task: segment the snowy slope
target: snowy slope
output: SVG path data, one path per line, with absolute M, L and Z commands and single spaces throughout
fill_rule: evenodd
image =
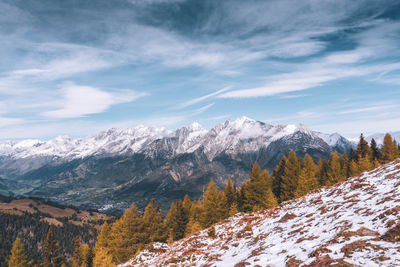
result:
M 54 157 L 64 160 L 69 160 L 94 156 L 105 156 L 126 154 L 143 153 L 150 155 L 154 154 L 152 150 L 165 149 L 156 145 L 156 141 L 163 140 L 169 144 L 170 154 L 191 153 L 202 147 L 207 156 L 211 160 L 217 155 L 222 152 L 233 154 L 253 152 L 266 147 L 274 141 L 297 132 L 305 133 L 316 139 L 321 136 L 302 125 L 280 125 L 274 126 L 250 119 L 246 117 L 242 117 L 235 120 L 219 124 L 209 130 L 205 130 L 197 123 L 172 131 L 162 128 L 140 126 L 126 129 L 112 129 L 84 139 L 73 139 L 67 136 L 61 136 L 48 141 L 31 140 L 0 142 L 0 157 L 8 157 L 14 159 L 19 159 L 41 157 Z
M 215 225 L 216 237 L 208 237 L 206 230 L 170 245 L 162 244 L 155 244 L 153 249 L 141 252 L 136 258 L 120 266 L 258 266 L 329 266 L 337 263 L 341 264 L 348 263 L 357 266 L 400 266 L 400 159 L 391 163 L 332 187 L 323 189 L 286 204 L 282 207 L 263 211 L 247 215 L 238 215 Z

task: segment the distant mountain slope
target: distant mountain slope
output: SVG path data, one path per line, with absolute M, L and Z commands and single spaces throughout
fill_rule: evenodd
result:
M 151 198 L 156 198 L 165 210 L 173 200 L 183 197 L 187 192 L 191 198 L 199 197 L 204 187 L 212 177 L 220 188 L 224 185 L 228 176 L 232 177 L 234 182 L 239 185 L 246 179 L 250 164 L 256 161 L 264 168 L 271 170 L 292 148 L 300 158 L 308 153 L 315 159 L 328 158 L 330 152 L 337 148 L 341 152 L 347 151 L 352 145 L 338 134 L 326 135 L 314 132 L 303 125 L 271 125 L 243 117 L 236 120 L 219 124 L 209 130 L 205 130 L 197 123 L 172 131 L 161 128 L 139 126 L 131 129 L 112 129 L 84 139 L 72 139 L 68 137 L 60 137 L 44 142 L 36 140 L 14 141 L 0 143 L 0 175 L 1 193 L 42 197 L 87 208 L 107 209 L 121 211 L 128 207 L 134 200 L 142 209 Z
M 170 245 L 156 243 L 151 250 L 142 251 L 136 258 L 120 266 L 277 266 L 330 266 L 336 264 L 340 266 L 400 266 L 400 159 L 337 185 L 317 191 L 299 199 L 286 203 L 282 207 L 231 218 L 216 224 L 214 237 L 208 237 L 207 229 Z

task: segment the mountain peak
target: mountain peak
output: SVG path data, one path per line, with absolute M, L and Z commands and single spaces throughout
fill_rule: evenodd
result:
M 192 131 L 203 131 L 205 130 L 198 122 L 194 122 L 187 127 L 187 128 Z
M 245 123 L 252 123 L 257 121 L 255 120 L 245 116 L 243 116 L 236 119 L 237 120 L 232 121 L 234 124 L 241 125 Z

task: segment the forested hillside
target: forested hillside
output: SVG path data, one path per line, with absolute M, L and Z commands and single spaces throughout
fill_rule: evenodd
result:
M 3 267 L 7 266 L 7 259 L 14 241 L 18 237 L 24 245 L 29 259 L 36 263 L 40 263 L 42 259 L 42 252 L 46 236 L 51 228 L 54 238 L 60 249 L 59 255 L 63 256 L 67 261 L 72 257 L 74 245 L 73 240 L 78 237 L 84 243 L 93 246 L 100 226 L 106 221 L 112 221 L 113 217 L 93 211 L 81 211 L 72 207 L 66 207 L 49 201 L 38 199 L 15 199 L 8 197 L 1 197 L 0 202 L 0 266 Z

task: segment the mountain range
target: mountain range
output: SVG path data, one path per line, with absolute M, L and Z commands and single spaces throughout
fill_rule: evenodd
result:
M 34 140 L 8 141 L 0 143 L 0 194 L 9 195 L 20 195 L 42 197 L 87 208 L 96 208 L 101 210 L 120 211 L 129 206 L 133 200 L 142 209 L 151 198 L 156 198 L 165 210 L 171 201 L 183 197 L 187 192 L 191 198 L 198 198 L 211 177 L 221 189 L 224 185 L 228 176 L 235 182 L 239 186 L 246 178 L 251 164 L 256 161 L 263 167 L 271 171 L 281 158 L 292 149 L 301 157 L 308 153 L 316 160 L 320 158 L 327 158 L 332 151 L 336 150 L 340 153 L 346 152 L 356 144 L 337 133 L 326 134 L 313 131 L 303 125 L 272 125 L 245 117 L 227 121 L 207 130 L 197 123 L 173 131 L 162 128 L 141 126 L 125 129 L 111 129 L 90 137 L 81 139 L 74 139 L 67 136 L 62 136 L 46 141 Z

